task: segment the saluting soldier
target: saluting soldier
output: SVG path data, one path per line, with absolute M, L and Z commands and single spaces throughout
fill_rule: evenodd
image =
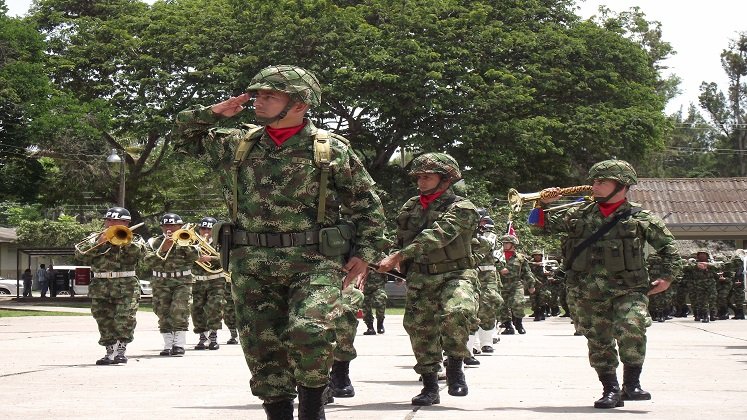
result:
M 454 193 L 452 185 L 463 177 L 455 158 L 445 153 L 426 153 L 413 160 L 409 174 L 415 178 L 420 194 L 405 202 L 397 218 L 397 235 L 399 250 L 380 260 L 378 271 L 383 273 L 401 265 L 407 274 L 407 289 L 404 326 L 409 336 L 417 363 L 413 369 L 421 375 L 424 387 L 412 400 L 413 405 L 427 406 L 440 403 L 438 375 L 443 351 L 447 357 L 446 374 L 449 394 L 453 396 L 467 396 L 468 389 L 463 371 L 463 360 L 472 356 L 471 349 L 466 348 L 469 333 L 477 330 L 477 295 L 475 289 L 477 282 L 476 260 L 472 254 L 471 242 L 479 220 L 477 209 L 471 201 Z
M 160 352 L 160 356 L 181 356 L 185 355 L 186 337 L 189 323 L 191 292 L 193 280 L 191 270 L 195 260 L 199 257 L 197 247 L 191 243 L 181 244 L 173 240 L 173 234 L 184 225 L 183 219 L 175 213 L 166 213 L 160 217 L 160 225 L 163 236 L 152 238 L 148 242 L 150 249 L 145 258 L 146 263 L 152 271 L 153 311 L 157 315 L 159 330 L 164 340 L 164 349 Z
M 563 240 L 566 276 L 566 282 L 580 330 L 587 339 L 590 365 L 595 369 L 603 386 L 603 397 L 593 403 L 595 408 L 611 408 L 624 406 L 623 400 L 648 400 L 652 395 L 641 388 L 640 379 L 646 352 L 646 330 L 651 324 L 648 308 L 648 294 L 655 294 L 666 290 L 679 271 L 677 250 L 674 244 L 674 238 L 661 219 L 626 199 L 630 186 L 637 184 L 637 175 L 630 163 L 620 160 L 605 160 L 590 167 L 588 178 L 592 184 L 594 201 L 547 214 L 539 219 L 546 232 L 561 232 L 568 236 Z M 647 242 L 661 258 L 661 276 L 650 283 L 644 256 L 644 247 Z M 543 205 L 560 198 L 560 188 L 543 189 Z M 618 382 L 616 369 L 621 359 L 624 365 L 622 391 Z
M 193 331 L 200 336 L 194 350 L 216 350 L 220 347 L 217 340 L 217 331 L 222 328 L 223 309 L 225 304 L 226 275 L 222 269 L 219 255 L 213 255 L 209 252 L 201 252 L 199 257 L 192 267 L 192 274 L 194 281 L 192 288 L 192 299 L 191 314 L 193 325 Z M 218 221 L 212 217 L 203 217 L 197 227 L 199 235 L 208 246 L 212 247 L 212 233 L 213 227 Z M 200 247 L 204 247 L 201 242 Z
M 233 223 L 233 243 L 230 268 L 242 347 L 252 375 L 250 383 L 252 393 L 262 399 L 268 419 L 290 419 L 293 415 L 293 399 L 299 395 L 299 418 L 312 419 L 323 417 L 322 395 L 328 384 L 336 333 L 336 319 L 341 313 L 341 269 L 348 273 L 342 282 L 345 287 L 355 280 L 361 288 L 370 262 L 375 261 L 384 245 L 384 220 L 383 209 L 372 179 L 346 139 L 316 127 L 306 116 L 308 109 L 321 106 L 321 86 L 315 75 L 299 66 L 273 65 L 262 70 L 252 79 L 246 93 L 214 105 L 182 111 L 176 119 L 182 138 L 181 147 L 195 153 L 207 152 L 210 162 L 220 170 Z M 237 115 L 251 99 L 258 125 L 246 125 L 239 129 L 215 127 L 220 121 Z M 343 223 L 340 207 L 345 206 L 350 212 Z M 353 255 L 347 255 L 354 245 Z
M 83 264 L 90 265 L 93 273 L 93 278 L 89 286 L 88 295 L 91 299 L 91 312 L 97 323 L 100 334 L 99 344 L 106 348 L 106 355 L 95 362 L 99 365 L 127 364 L 126 350 L 127 344 L 133 341 L 140 293 L 139 281 L 134 269 L 146 252 L 146 244 L 140 236 L 134 234 L 128 239 L 112 244 L 106 234 L 106 230 L 99 235 L 93 234 L 76 247 L 75 256 L 76 260 Z M 115 226 L 128 227 L 131 222 L 131 213 L 123 207 L 111 207 L 104 216 L 104 227 L 109 229 Z M 133 233 L 128 228 L 125 232 Z

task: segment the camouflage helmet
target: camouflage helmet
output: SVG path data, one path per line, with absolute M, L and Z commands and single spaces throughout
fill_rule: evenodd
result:
M 590 168 L 588 178 L 589 181 L 596 179 L 609 179 L 614 180 L 626 186 L 634 185 L 638 183 L 638 179 L 636 171 L 628 162 L 621 160 L 605 160 L 595 164 Z
M 259 90 L 270 90 L 283 92 L 289 95 L 293 101 L 306 103 L 312 107 L 318 107 L 321 103 L 321 86 L 317 78 L 310 72 L 300 67 L 288 65 L 273 65 L 265 68 L 253 77 L 246 92 L 255 92 Z
M 416 158 L 412 161 L 409 173 L 410 176 L 414 176 L 418 174 L 429 173 L 435 173 L 447 177 L 453 182 L 459 181 L 462 177 L 457 161 L 451 156 L 445 153 L 426 153 Z
M 516 236 L 507 234 L 501 237 L 500 240 L 503 243 L 511 243 L 515 245 L 519 245 L 519 240 Z
M 541 250 L 537 249 L 533 249 L 535 250 L 532 250 L 530 255 L 544 255 L 544 254 Z

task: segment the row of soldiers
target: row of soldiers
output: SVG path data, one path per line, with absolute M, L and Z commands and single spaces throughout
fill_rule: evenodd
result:
M 649 306 L 652 317 L 659 322 L 663 322 L 672 316 L 681 317 L 687 317 L 691 311 L 686 303 L 690 302 L 695 321 L 706 323 L 712 321 L 729 319 L 730 311 L 734 315 L 733 319 L 745 319 L 744 307 L 745 301 L 745 261 L 737 256 L 726 262 L 713 262 L 708 250 L 703 249 L 697 251 L 693 259 L 682 261 L 683 268 L 681 277 L 674 283 L 672 288 L 663 293 L 652 297 Z M 647 261 L 649 272 L 655 275 L 660 271 L 660 258 L 652 254 Z

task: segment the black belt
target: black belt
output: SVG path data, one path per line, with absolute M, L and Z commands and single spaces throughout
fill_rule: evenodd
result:
M 241 246 L 245 245 L 263 247 L 291 247 L 309 245 L 315 245 L 319 243 L 319 231 L 315 230 L 302 232 L 280 233 L 258 233 L 248 232 L 241 230 L 235 230 L 233 233 L 233 246 Z
M 424 264 L 415 262 L 412 265 L 410 269 L 422 274 L 440 274 L 448 272 L 475 268 L 475 264 L 471 258 L 466 257 L 458 260 L 439 263 Z

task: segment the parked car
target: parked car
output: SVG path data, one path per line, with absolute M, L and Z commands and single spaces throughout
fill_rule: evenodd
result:
M 7 279 L 0 276 L 0 295 L 23 295 L 23 281 L 18 282 L 18 287 L 17 284 L 17 280 L 13 279 Z

